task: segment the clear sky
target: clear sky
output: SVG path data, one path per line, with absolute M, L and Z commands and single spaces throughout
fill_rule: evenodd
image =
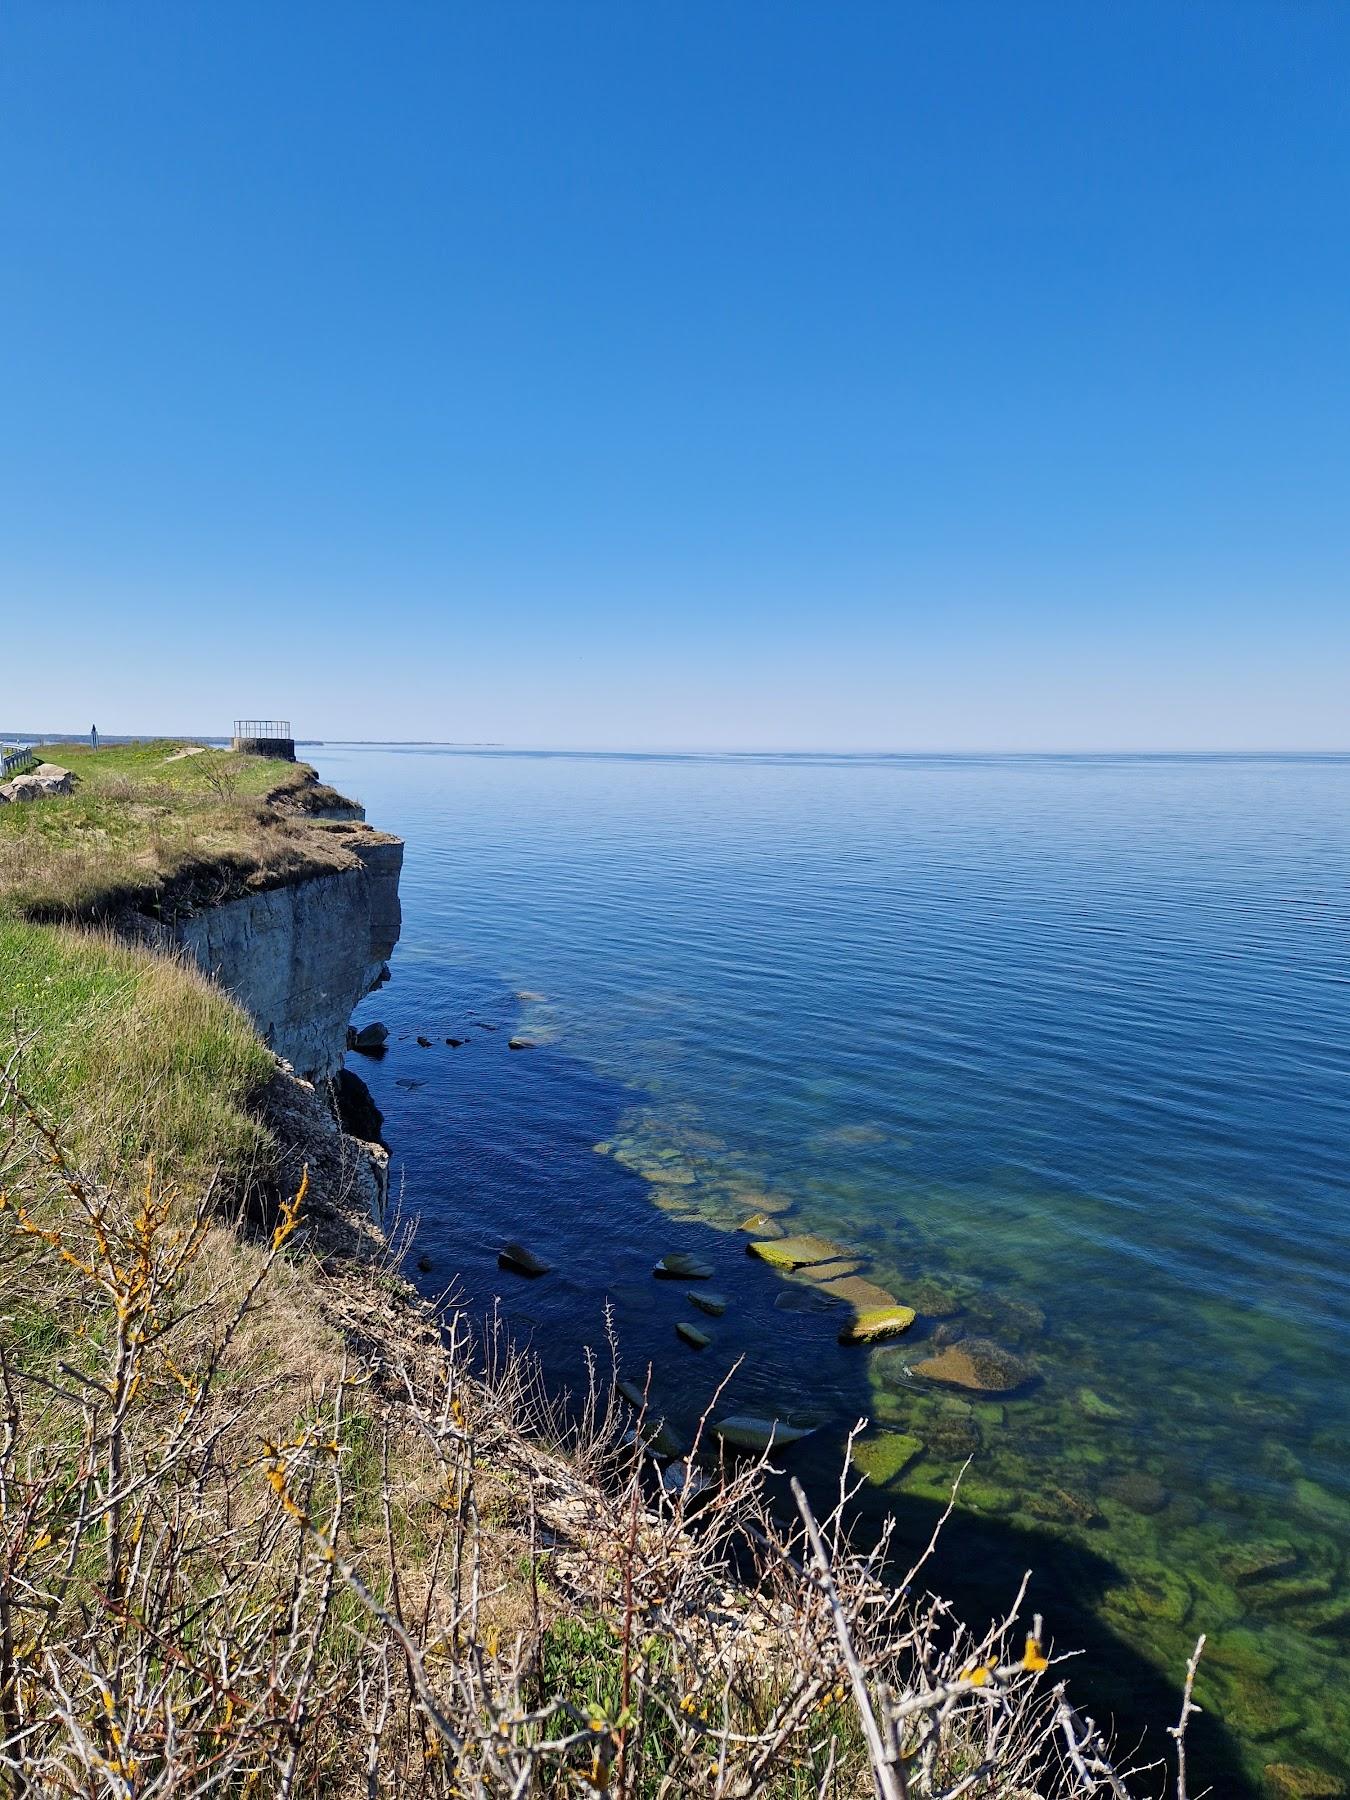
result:
M 1350 748 L 1350 9 L 1340 1 L 764 0 L 434 0 L 5 0 L 0 38 L 0 727 L 221 733 L 236 713 L 291 715 L 303 735 L 435 738 L 526 746 L 864 748 Z

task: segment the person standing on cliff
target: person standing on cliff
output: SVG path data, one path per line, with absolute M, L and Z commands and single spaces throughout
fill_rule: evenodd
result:
M 91 738 L 91 748 L 97 751 L 98 745 L 98 733 L 96 725 L 91 725 L 90 740 Z

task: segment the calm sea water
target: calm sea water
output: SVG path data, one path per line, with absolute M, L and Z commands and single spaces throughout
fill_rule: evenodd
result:
M 1350 758 L 699 758 L 536 756 L 332 747 L 317 753 L 322 772 L 406 838 L 405 925 L 391 984 L 362 1007 L 394 1034 L 384 1062 L 351 1059 L 381 1105 L 431 1289 L 454 1278 L 475 1310 L 501 1300 L 559 1380 L 572 1379 L 611 1302 L 629 1368 L 651 1364 L 657 1401 L 687 1426 L 738 1356 L 729 1398 L 737 1410 L 796 1411 L 825 1427 L 792 1455 L 822 1481 L 855 1419 L 919 1437 L 925 1451 L 872 1505 L 897 1511 L 906 1537 L 922 1537 L 965 1454 L 975 1456 L 936 1576 L 976 1609 L 1002 1600 L 1024 1566 L 1060 1647 L 1085 1646 L 1074 1685 L 1129 1730 L 1173 1716 L 1172 1682 L 1204 1629 L 1202 1758 L 1224 1791 L 1284 1792 L 1282 1769 L 1349 1771 L 1350 1304 Z M 838 1314 L 748 1257 L 736 1226 L 763 1196 L 791 1228 L 821 1231 L 857 1249 L 869 1276 L 1026 1357 L 1035 1377 L 1010 1399 L 946 1393 L 909 1372 L 932 1348 L 930 1315 L 897 1348 L 841 1350 Z M 653 1258 L 675 1248 L 707 1256 L 731 1305 L 700 1354 L 673 1335 L 691 1312 L 683 1286 L 652 1281 Z M 495 1252 L 514 1236 L 555 1266 L 529 1284 L 498 1271 Z

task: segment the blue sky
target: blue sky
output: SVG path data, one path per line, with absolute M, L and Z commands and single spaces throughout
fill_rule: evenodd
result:
M 1346 81 L 1350 12 L 1338 1 L 838 4 L 479 0 L 472 4 L 8 0 L 0 24 L 0 726 L 220 732 L 236 712 L 290 714 L 304 733 L 593 747 L 964 748 L 1350 748 L 1350 126 Z

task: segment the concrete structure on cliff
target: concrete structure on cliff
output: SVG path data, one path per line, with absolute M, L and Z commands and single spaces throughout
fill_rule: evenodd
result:
M 295 743 L 290 720 L 235 719 L 231 747 L 236 752 L 292 761 L 296 760 Z

